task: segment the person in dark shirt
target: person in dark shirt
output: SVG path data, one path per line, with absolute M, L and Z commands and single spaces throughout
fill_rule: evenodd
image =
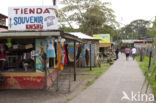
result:
M 116 57 L 116 61 L 119 57 L 119 54 L 118 56 L 119 52 L 119 50 L 118 47 L 115 51 Z

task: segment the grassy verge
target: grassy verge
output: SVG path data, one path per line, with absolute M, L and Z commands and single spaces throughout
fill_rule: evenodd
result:
M 142 62 L 140 62 L 140 57 L 138 56 L 136 57 L 136 59 L 139 64 L 140 67 L 145 75 L 145 72 L 147 72 L 148 70 L 149 57 L 145 56 Z M 152 78 L 147 78 L 149 83 L 149 82 L 152 88 L 153 92 L 156 99 L 156 81 L 155 81 L 155 75 L 152 76 Z M 152 72 L 152 70 L 149 71 Z M 151 66 L 151 67 L 153 67 Z M 152 69 L 152 68 L 151 68 Z
M 88 75 L 84 76 L 81 77 L 83 78 L 93 78 L 87 82 L 84 88 L 85 90 L 87 88 L 95 82 L 96 80 L 97 79 L 106 71 L 109 69 L 110 65 L 106 63 L 104 63 L 100 66 L 102 67 L 98 67 L 92 68 L 92 70 L 91 72 L 89 68 L 85 70 L 88 72 Z

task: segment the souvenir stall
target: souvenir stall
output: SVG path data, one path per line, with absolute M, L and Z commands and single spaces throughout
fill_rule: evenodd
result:
M 81 39 L 85 41 L 82 43 L 76 43 L 76 58 L 78 62 L 77 65 L 79 67 L 87 67 L 92 66 L 92 67 L 96 65 L 97 61 L 96 59 L 97 55 L 96 49 L 98 48 L 99 50 L 98 45 L 99 39 L 95 39 L 92 37 L 87 35 L 80 32 L 70 32 L 69 34 L 76 36 Z M 73 43 L 68 43 L 68 47 L 69 61 L 70 61 L 72 62 L 73 61 L 69 59 L 73 57 Z
M 0 84 L 0 88 L 3 89 L 41 89 L 50 87 L 53 81 L 56 79 L 58 71 L 63 69 L 63 62 L 61 61 L 63 56 L 62 49 L 62 44 L 60 44 L 59 39 L 61 37 L 68 39 L 63 32 L 57 31 L 48 31 L 44 32 L 40 31 L 41 32 L 6 32 L 0 33 L 0 73 L 3 77 L 4 78 L 4 82 Z M 77 38 L 71 35 L 74 41 L 74 37 L 76 40 Z
M 97 34 L 93 35 L 94 40 L 95 39 L 99 39 L 99 48 L 98 52 L 99 50 L 99 54 L 104 62 L 105 61 L 106 61 L 108 56 L 112 56 L 111 43 L 111 39 L 110 34 Z
M 58 71 L 59 71 L 63 70 L 64 62 L 64 58 L 63 43 L 62 39 L 66 40 L 77 41 L 81 42 L 81 40 L 75 36 L 63 32 L 58 30 L 57 21 L 57 11 L 56 7 L 11 7 L 13 8 L 9 8 L 9 13 L 8 20 L 9 26 L 8 31 L 4 32 L 0 32 L 0 71 L 1 79 L 3 79 L 0 83 L 0 89 L 45 89 L 50 87 L 56 79 L 57 77 Z M 74 67 L 74 70 L 76 70 L 76 67 Z

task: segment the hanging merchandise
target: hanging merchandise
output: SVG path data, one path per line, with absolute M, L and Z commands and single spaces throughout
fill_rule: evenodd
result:
M 85 46 L 83 44 L 82 49 L 80 54 L 80 58 L 85 58 Z
M 69 62 L 68 51 L 68 44 L 65 45 L 65 49 L 66 57 L 65 57 L 67 60 L 67 64 Z
M 79 59 L 82 49 L 81 45 L 79 43 L 77 55 L 76 58 L 76 60 Z
M 86 62 L 87 67 L 89 64 L 89 50 L 87 48 L 85 52 L 86 52 L 85 56 Z
M 64 62 L 65 55 L 64 54 L 63 47 L 62 43 L 58 43 L 58 47 L 57 60 L 58 58 L 57 68 L 62 71 L 63 70 Z
M 67 55 L 66 50 L 66 46 L 64 44 L 63 49 L 65 58 L 64 56 L 64 62 L 66 65 L 68 61 L 67 60 Z
M 54 44 L 52 39 L 49 39 L 48 42 L 47 55 L 48 58 L 55 58 L 56 57 L 55 53 Z
M 8 48 L 12 47 L 11 38 L 9 38 L 8 37 L 7 42 L 6 44 Z
M 24 53 L 23 59 L 26 59 L 27 55 L 27 53 Z
M 33 47 L 33 45 L 31 44 L 27 44 L 26 46 L 25 44 L 25 49 L 32 49 Z
M 68 47 L 68 57 L 70 62 L 74 62 L 74 47 L 73 43 L 69 43 L 67 49 Z
M 18 47 L 18 44 L 14 44 L 16 45 L 13 45 L 13 49 L 18 49 L 19 45 Z
M 4 45 L 2 44 L 0 44 L 0 60 L 6 60 L 4 50 L 5 52 L 4 48 Z
M 47 40 L 45 39 L 36 39 L 35 42 L 35 46 L 36 50 L 35 48 L 36 54 L 36 60 L 35 58 L 36 62 L 36 67 L 38 72 L 42 71 L 44 67 L 43 64 L 43 58 L 45 53 L 46 55 L 47 49 Z M 47 69 L 49 66 L 47 62 L 47 64 Z

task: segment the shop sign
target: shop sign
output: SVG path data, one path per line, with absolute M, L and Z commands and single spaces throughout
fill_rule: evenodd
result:
M 9 7 L 8 12 L 8 30 L 20 31 L 31 30 L 57 30 L 58 28 L 58 10 L 56 6 L 38 6 L 34 7 L 35 6 L 31 7 Z
M 96 39 L 100 39 L 99 42 L 100 43 L 111 43 L 110 36 L 110 34 L 97 34 L 92 36 L 94 37 L 92 38 Z

